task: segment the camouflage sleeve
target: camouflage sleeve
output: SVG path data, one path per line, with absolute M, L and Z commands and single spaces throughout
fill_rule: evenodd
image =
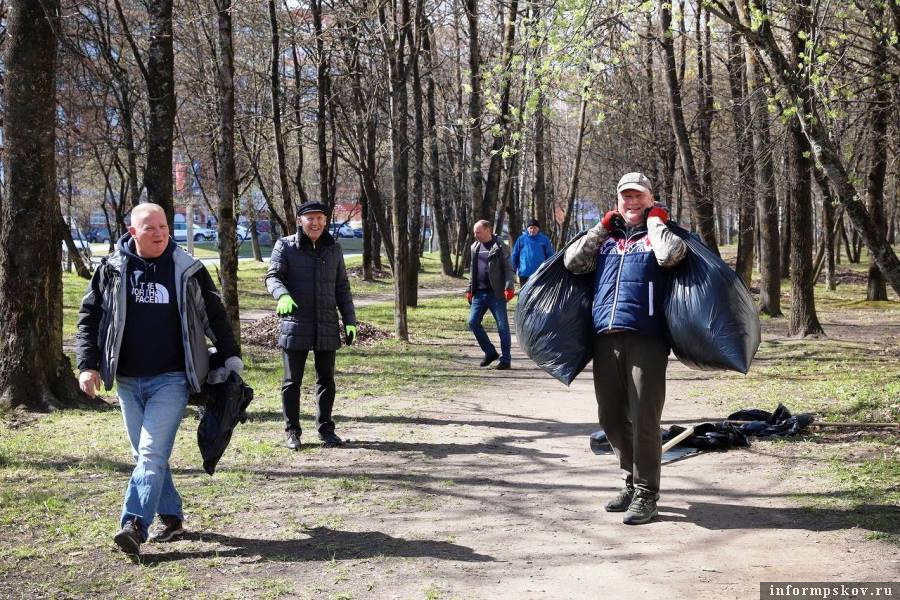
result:
M 570 245 L 566 250 L 564 258 L 564 266 L 570 271 L 576 274 L 581 274 L 590 272 L 596 269 L 597 259 L 597 255 L 602 244 L 609 236 L 607 230 L 598 223 L 596 226 L 591 229 L 582 237 Z
M 678 264 L 684 257 L 688 249 L 687 245 L 683 240 L 670 230 L 666 224 L 661 221 L 658 217 L 652 217 L 647 220 L 648 236 L 657 260 L 658 264 L 664 267 L 672 267 Z

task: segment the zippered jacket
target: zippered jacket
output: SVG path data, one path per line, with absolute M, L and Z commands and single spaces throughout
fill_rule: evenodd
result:
M 291 314 L 281 319 L 279 346 L 288 350 L 326 351 L 339 349 L 341 345 L 341 335 L 338 318 L 338 310 L 345 325 L 357 325 L 349 280 L 346 272 L 342 248 L 328 232 L 323 232 L 315 243 L 301 230 L 296 234 L 279 239 L 273 248 L 266 277 L 266 285 L 269 292 L 276 300 L 287 292 L 298 306 Z
M 597 333 L 620 331 L 634 331 L 654 335 L 665 335 L 666 327 L 663 306 L 670 284 L 669 274 L 664 267 L 672 267 L 682 260 L 687 250 L 686 244 L 668 229 L 659 218 L 649 218 L 647 225 L 627 229 L 618 229 L 610 235 L 599 223 L 582 238 L 570 246 L 565 255 L 565 265 L 570 271 L 579 274 L 595 271 L 592 313 L 594 328 Z
M 116 375 L 124 331 L 128 301 L 127 276 L 129 261 L 141 260 L 125 248 L 131 237 L 127 233 L 118 240 L 116 251 L 102 259 L 93 276 L 82 302 L 77 322 L 76 345 L 76 359 L 79 370 L 91 369 L 98 370 L 106 390 L 111 389 Z M 174 245 L 172 256 L 175 268 L 176 293 L 185 361 L 185 373 L 192 392 L 199 392 L 209 370 L 209 353 L 207 337 L 225 358 L 240 355 L 221 297 L 204 265 L 170 240 L 170 245 Z
M 496 299 L 506 302 L 504 293 L 506 289 L 514 290 L 514 270 L 511 263 L 509 248 L 496 236 L 493 236 L 493 244 L 488 255 L 488 274 L 491 285 L 492 291 Z M 478 250 L 480 242 L 476 241 L 471 245 L 470 279 L 466 292 L 476 292 L 477 262 Z
M 529 235 L 526 229 L 516 240 L 512 253 L 512 264 L 518 275 L 522 277 L 530 277 L 546 259 L 550 258 L 555 253 L 548 237 L 540 231 L 534 236 Z

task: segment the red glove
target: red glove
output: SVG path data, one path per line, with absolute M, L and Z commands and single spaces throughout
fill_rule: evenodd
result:
M 506 301 L 508 302 L 512 300 L 515 294 L 513 289 L 506 289 L 504 293 Z
M 473 297 L 473 292 L 469 291 L 467 291 L 466 294 L 466 299 L 469 305 L 473 304 L 472 303 Z
M 646 214 L 646 220 L 652 217 L 656 217 L 660 219 L 662 223 L 666 223 L 669 219 L 669 212 L 667 208 L 659 205 L 655 205 L 647 209 Z
M 601 225 L 611 234 L 616 228 L 624 228 L 624 221 L 619 212 L 617 211 L 608 211 L 601 220 Z

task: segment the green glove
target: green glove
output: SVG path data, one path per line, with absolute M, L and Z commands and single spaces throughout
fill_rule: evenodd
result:
M 346 342 L 348 346 L 353 344 L 356 338 L 357 334 L 357 327 L 354 325 L 348 325 L 345 327 L 346 335 Z
M 289 294 L 284 294 L 279 297 L 277 304 L 276 313 L 280 316 L 286 316 L 292 313 L 294 309 L 298 308 L 295 302 Z

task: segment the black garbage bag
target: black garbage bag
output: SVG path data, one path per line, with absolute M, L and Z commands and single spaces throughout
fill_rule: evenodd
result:
M 727 417 L 729 421 L 749 421 L 741 424 L 739 428 L 744 434 L 759 437 L 774 437 L 793 436 L 807 429 L 815 420 L 813 414 L 805 413 L 794 415 L 780 402 L 773 413 L 759 409 L 746 409 L 733 413 Z
M 237 424 L 246 422 L 247 418 L 246 410 L 254 395 L 253 389 L 245 383 L 237 373 L 232 372 L 224 382 L 212 385 L 206 383 L 201 387 L 206 394 L 206 405 L 200 420 L 197 432 L 197 439 L 203 462 L 204 470 L 211 476 L 214 472 L 217 464 L 228 445 Z
M 594 331 L 592 313 L 594 273 L 575 275 L 564 267 L 564 257 L 567 247 L 587 232 L 582 232 L 540 266 L 521 289 L 515 313 L 516 330 L 519 345 L 539 367 L 568 386 L 592 359 Z
M 688 244 L 689 250 L 682 262 L 672 268 L 672 286 L 665 303 L 665 314 L 674 355 L 686 366 L 704 370 L 734 370 L 746 374 L 760 344 L 761 330 L 756 305 L 747 287 L 734 271 L 699 240 L 695 235 L 676 225 L 670 223 L 670 229 Z

